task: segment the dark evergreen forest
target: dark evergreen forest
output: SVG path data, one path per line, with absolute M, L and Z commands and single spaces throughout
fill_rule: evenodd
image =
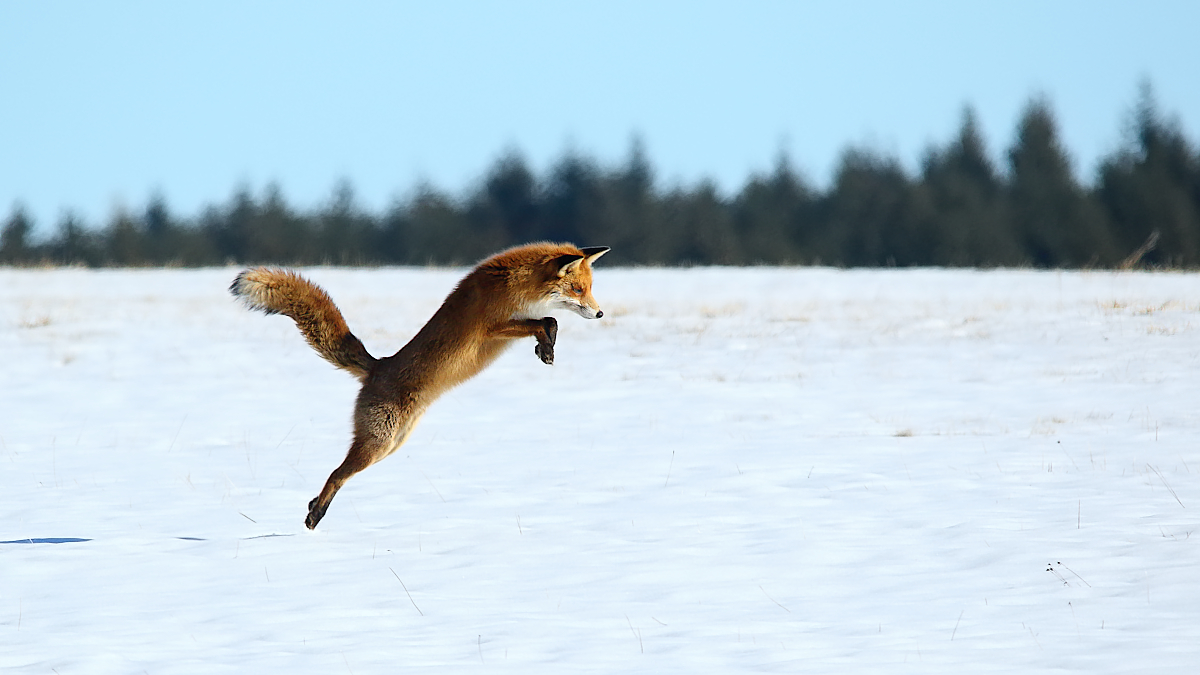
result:
M 1075 177 L 1051 107 L 1038 97 L 1026 105 L 1000 167 L 992 161 L 969 107 L 955 138 L 927 150 L 914 176 L 897 159 L 867 148 L 845 149 L 828 190 L 814 189 L 783 155 L 770 172 L 754 176 L 735 194 L 725 197 L 710 183 L 661 189 L 639 142 L 634 142 L 624 164 L 608 168 L 577 154 L 567 154 L 544 175 L 535 175 L 517 152 L 501 157 L 465 195 L 453 196 L 426 185 L 380 214 L 358 208 L 350 184 L 337 185 L 327 205 L 305 213 L 289 207 L 275 186 L 256 196 L 247 188 L 237 190 L 227 203 L 210 206 L 193 218 L 178 218 L 161 198 L 152 199 L 140 213 L 116 212 L 105 225 L 89 224 L 66 212 L 49 238 L 34 240 L 32 223 L 21 205 L 14 206 L 0 233 L 0 265 L 183 266 L 265 263 L 300 265 L 414 265 L 471 263 L 507 246 L 539 239 L 612 246 L 607 263 L 669 265 L 819 264 L 841 266 L 1029 266 L 1043 268 L 1200 268 L 1200 152 L 1186 137 L 1179 123 L 1158 110 L 1149 86 L 1144 84 L 1119 149 L 1103 159 L 1090 185 Z

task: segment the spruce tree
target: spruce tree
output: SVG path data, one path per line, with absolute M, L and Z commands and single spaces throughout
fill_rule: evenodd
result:
M 814 261 L 849 266 L 883 266 L 925 263 L 918 256 L 902 253 L 907 234 L 912 228 L 913 191 L 911 182 L 896 159 L 870 150 L 850 148 L 843 153 L 832 188 L 822 201 L 820 209 L 823 223 L 814 247 Z
M 540 210 L 537 181 L 522 155 L 513 149 L 501 157 L 490 170 L 481 189 L 469 200 L 469 210 L 473 228 L 478 231 L 489 232 L 491 237 L 502 240 L 503 244 L 528 242 L 543 238 L 539 223 Z
M 32 223 L 22 205 L 16 203 L 9 218 L 0 232 L 0 263 L 12 265 L 25 264 L 32 262 L 32 250 L 29 240 L 29 236 L 32 229 Z
M 1028 103 L 1018 124 L 1016 142 L 1008 153 L 1010 169 L 1009 200 L 1015 232 L 1026 254 L 1034 265 L 1045 267 L 1074 267 L 1114 264 L 1119 257 L 1103 213 L 1087 196 L 1075 179 L 1069 157 L 1059 141 L 1057 128 L 1052 111 L 1044 98 L 1035 98 Z
M 593 231 L 590 235 L 596 239 L 579 243 L 583 245 L 609 245 L 614 251 L 608 255 L 616 262 L 664 263 L 668 259 L 672 241 L 662 227 L 658 198 L 655 192 L 655 177 L 641 138 L 635 136 L 631 141 L 628 155 L 624 164 L 616 169 L 603 175 L 601 185 L 603 196 L 604 213 L 601 219 L 602 229 Z
M 789 157 L 782 152 L 771 175 L 753 175 L 734 202 L 735 220 L 739 238 L 742 242 L 747 260 L 754 263 L 784 264 L 801 262 L 813 258 L 812 244 L 816 198 L 812 191 L 793 168 Z
M 1143 81 L 1125 147 L 1102 163 L 1097 195 L 1111 219 L 1118 243 L 1125 252 L 1137 250 L 1146 242 L 1157 239 L 1157 246 L 1145 253 L 1145 261 L 1152 264 L 1195 266 L 1200 262 L 1200 159 L 1181 130 L 1178 121 L 1164 119 L 1160 113 L 1150 84 Z
M 959 134 L 942 150 L 930 150 L 923 163 L 922 184 L 927 191 L 933 219 L 925 225 L 927 237 L 934 242 L 932 263 L 956 266 L 976 266 L 1011 265 L 1021 262 L 1020 250 L 1011 229 L 1000 181 L 990 159 L 973 110 L 969 107 L 964 110 Z

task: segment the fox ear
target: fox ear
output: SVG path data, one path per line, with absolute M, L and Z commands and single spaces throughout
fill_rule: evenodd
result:
M 610 250 L 610 248 L 605 246 L 600 246 L 598 247 L 584 247 L 580 249 L 583 253 L 589 265 L 593 264 L 598 258 L 602 256 Z
M 561 278 L 577 270 L 584 259 L 584 256 L 574 255 L 563 255 L 555 259 L 553 263 L 558 266 L 557 276 Z

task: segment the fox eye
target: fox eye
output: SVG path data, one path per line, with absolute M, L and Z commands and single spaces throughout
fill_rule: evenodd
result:
M 576 286 L 572 286 L 572 291 L 576 294 L 582 295 L 583 293 L 583 289 L 581 286 L 575 285 Z

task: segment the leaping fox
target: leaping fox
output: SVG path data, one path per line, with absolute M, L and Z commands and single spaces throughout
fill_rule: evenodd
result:
M 234 280 L 229 291 L 251 309 L 288 316 L 295 322 L 309 344 L 328 362 L 353 374 L 363 383 L 355 404 L 353 439 L 345 460 L 332 472 L 319 495 L 310 502 L 305 525 L 312 530 L 324 516 L 334 496 L 350 477 L 396 451 L 405 441 L 426 409 L 438 396 L 484 370 L 517 338 L 536 337 L 535 353 L 545 364 L 553 364 L 558 321 L 544 314 L 553 309 L 566 309 L 592 320 L 604 316 L 592 294 L 592 263 L 611 249 L 607 247 L 577 247 L 572 244 L 536 243 L 508 249 L 483 261 L 458 283 L 426 325 L 394 355 L 377 360 L 349 330 L 342 314 L 325 291 L 291 270 L 262 267 L 244 270 Z

